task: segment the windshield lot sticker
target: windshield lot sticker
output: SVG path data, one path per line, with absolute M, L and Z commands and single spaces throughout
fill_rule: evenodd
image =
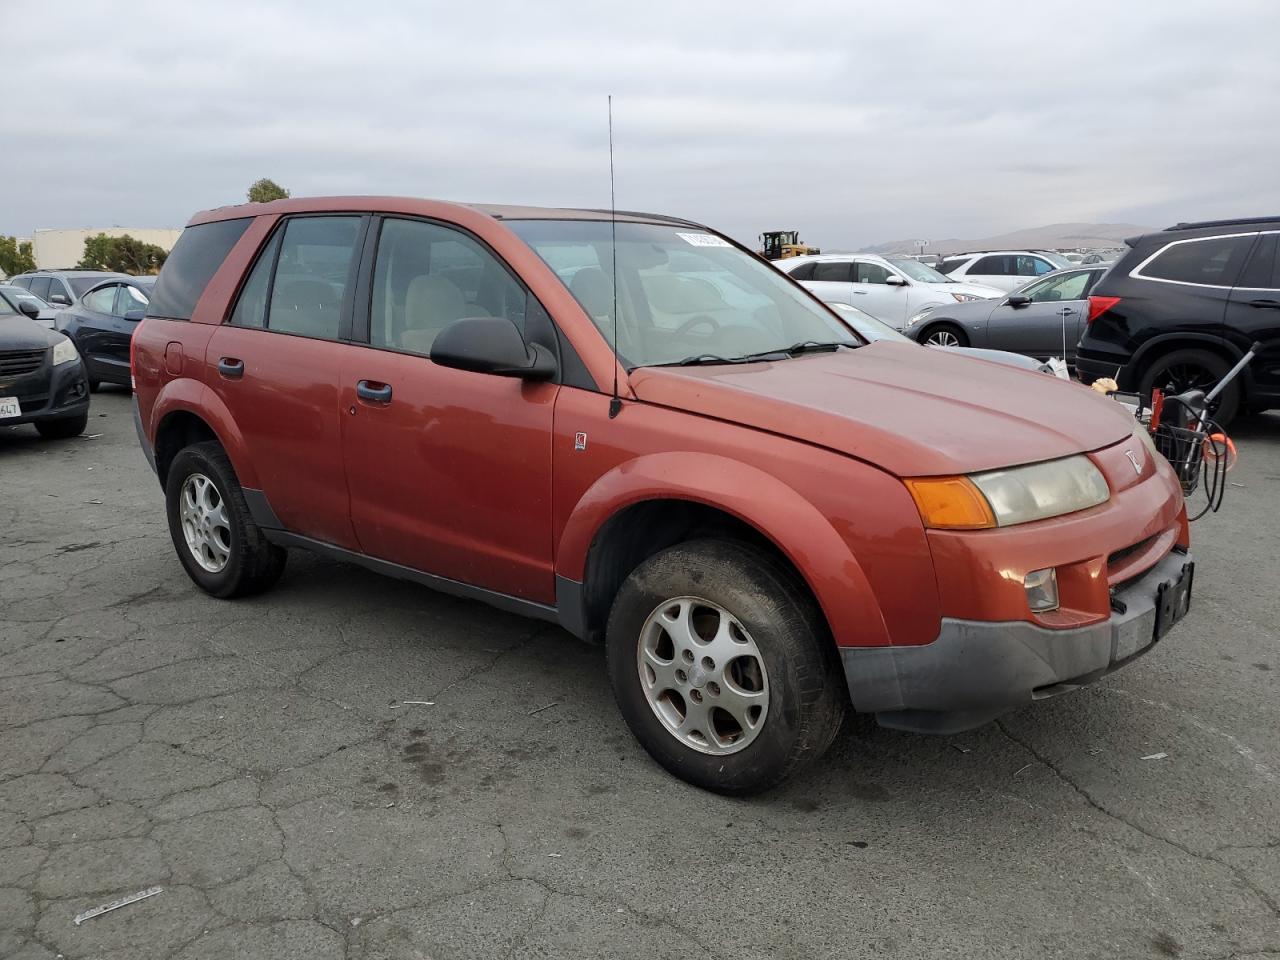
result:
M 721 238 L 713 235 L 702 233 L 678 233 L 677 235 L 691 245 L 703 247 L 730 247 L 732 244 Z

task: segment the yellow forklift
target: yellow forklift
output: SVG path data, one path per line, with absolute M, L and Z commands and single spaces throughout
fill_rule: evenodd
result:
M 760 237 L 762 247 L 759 253 L 768 260 L 776 260 L 785 259 L 797 256 L 819 254 L 821 249 L 802 243 L 799 239 L 797 230 L 789 231 L 770 231 L 762 233 Z

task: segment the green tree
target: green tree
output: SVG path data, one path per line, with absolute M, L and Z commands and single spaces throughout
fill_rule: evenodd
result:
M 290 197 L 289 191 L 268 178 L 262 178 L 252 184 L 248 190 L 247 195 L 249 202 L 264 203 L 280 199 L 286 199 Z
M 162 247 L 139 240 L 129 235 L 112 237 L 102 233 L 85 239 L 83 256 L 77 269 L 102 270 L 138 275 L 158 273 L 168 254 Z
M 7 276 L 11 276 L 37 268 L 33 256 L 31 242 L 20 242 L 13 236 L 0 236 L 0 271 Z

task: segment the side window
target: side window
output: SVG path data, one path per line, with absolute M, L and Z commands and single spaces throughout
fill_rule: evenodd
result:
M 850 282 L 853 278 L 852 263 L 841 261 L 817 261 L 815 265 L 812 280 L 817 281 L 840 282 Z
M 32 282 L 32 277 L 20 277 L 12 278 L 6 282 L 21 287 L 29 290 Z
M 1013 275 L 1010 262 L 1011 257 L 1000 255 L 995 256 L 985 256 L 978 260 L 968 271 L 968 275 L 981 275 L 1002 276 Z
M 44 300 L 49 301 L 50 291 L 50 277 L 31 277 L 28 289 L 34 294 Z
M 1214 238 L 1174 243 L 1169 245 L 1138 271 L 1138 276 L 1188 283 L 1222 286 L 1232 286 L 1240 270 L 1241 263 L 1253 242 L 1255 234 L 1241 236 Z
M 1277 251 L 1280 246 L 1280 235 L 1273 233 L 1261 235 L 1257 245 L 1237 284 L 1241 288 L 1280 290 L 1280 260 L 1277 256 Z
M 1075 301 L 1084 299 L 1090 275 L 1086 270 L 1043 281 L 1034 288 L 1034 292 L 1027 291 L 1035 302 Z
M 274 331 L 334 340 L 338 338 L 342 306 L 360 229 L 360 218 L 351 216 L 331 217 L 300 217 L 289 220 L 282 236 L 267 313 L 267 327 Z
M 93 290 L 84 297 L 84 304 L 86 308 L 95 312 L 108 315 L 113 313 L 118 285 L 112 284 Z
M 265 324 L 268 289 L 280 244 L 282 230 L 277 229 L 259 256 L 247 281 L 242 288 L 234 310 L 230 319 L 231 324 L 244 327 L 263 328 Z
M 801 281 L 808 281 L 813 279 L 816 263 L 811 261 L 800 265 L 788 273 L 794 280 Z
M 437 224 L 414 220 L 386 219 L 381 228 L 374 271 L 370 317 L 370 345 L 428 355 L 435 337 L 455 320 L 480 316 L 505 317 L 523 332 L 527 295 L 524 288 L 484 246 L 463 232 Z
M 1039 276 L 1051 272 L 1055 269 L 1049 262 L 1038 257 L 1027 255 L 1018 255 L 1016 259 L 1016 273 L 1020 276 Z
M 116 316 L 124 317 L 131 311 L 146 310 L 148 303 L 147 296 L 137 288 L 128 284 L 120 284 L 117 288 L 115 307 L 113 312 Z
M 877 284 L 885 284 L 890 273 L 888 269 L 879 264 L 863 262 L 857 262 L 855 265 L 856 269 L 855 282 Z
M 189 320 L 207 285 L 254 218 L 239 218 L 194 225 L 184 230 L 165 262 L 156 284 L 148 310 L 150 316 L 182 320 Z

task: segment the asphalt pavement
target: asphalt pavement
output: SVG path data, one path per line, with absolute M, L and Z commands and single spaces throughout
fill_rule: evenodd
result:
M 276 589 L 252 601 L 216 601 L 195 590 L 172 553 L 160 491 L 136 444 L 127 393 L 106 389 L 95 397 L 87 437 L 48 443 L 28 427 L 0 430 L 0 958 L 363 960 L 581 956 L 671 958 L 1082 958 L 1280 956 L 1280 572 L 1280 413 L 1249 419 L 1234 430 L 1241 455 L 1222 512 L 1193 526 L 1197 565 L 1192 613 L 1152 654 L 1094 687 L 1024 709 L 978 731 L 945 740 L 885 731 L 860 716 L 849 723 L 821 765 L 765 797 L 736 801 L 701 792 L 666 775 L 633 741 L 610 699 L 602 653 L 554 628 L 295 551 Z M 163 892 L 76 925 L 83 910 L 158 886 Z

